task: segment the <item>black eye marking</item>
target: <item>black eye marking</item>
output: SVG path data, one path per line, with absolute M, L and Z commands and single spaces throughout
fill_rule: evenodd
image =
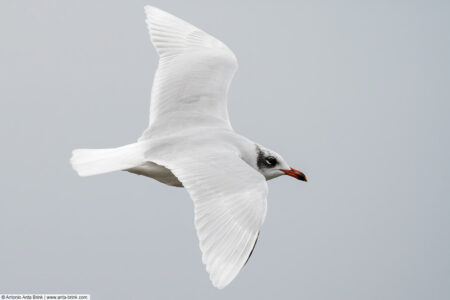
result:
M 264 152 L 257 146 L 257 165 L 259 169 L 266 168 L 271 168 L 275 167 L 278 163 L 277 159 L 275 157 L 268 155 L 270 156 L 265 156 Z
M 276 158 L 272 156 L 269 156 L 265 158 L 265 165 L 270 168 L 274 167 L 277 163 L 278 163 Z

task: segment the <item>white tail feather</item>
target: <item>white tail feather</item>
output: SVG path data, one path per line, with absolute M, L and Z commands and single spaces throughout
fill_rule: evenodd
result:
M 88 176 L 106 173 L 115 171 L 124 170 L 138 166 L 144 162 L 143 153 L 140 143 L 135 143 L 116 148 L 104 149 L 79 149 L 73 150 L 71 159 L 70 161 L 73 168 L 80 176 Z

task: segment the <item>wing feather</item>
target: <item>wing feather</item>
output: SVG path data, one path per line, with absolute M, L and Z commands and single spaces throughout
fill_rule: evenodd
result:
M 235 55 L 227 46 L 217 39 L 194 26 L 168 13 L 154 7 L 146 6 L 145 10 L 147 18 L 146 20 L 150 34 L 151 40 L 160 57 L 158 68 L 153 83 L 150 110 L 150 124 L 139 140 L 180 131 L 186 128 L 199 127 L 231 128 L 228 116 L 227 101 L 228 89 L 237 67 L 237 61 Z
M 160 161 L 153 159 L 156 163 L 167 166 L 183 184 L 193 200 L 195 215 L 195 224 L 202 254 L 202 261 L 205 265 L 213 285 L 220 289 L 226 286 L 234 279 L 245 264 L 253 250 L 266 214 L 268 188 L 265 178 L 239 158 L 237 154 L 226 152 L 210 151 L 192 154 L 183 152 L 183 157 L 169 161 Z

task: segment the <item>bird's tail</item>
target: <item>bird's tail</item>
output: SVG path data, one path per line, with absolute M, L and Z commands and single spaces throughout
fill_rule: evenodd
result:
M 116 148 L 104 149 L 74 149 L 70 161 L 73 168 L 80 176 L 88 176 L 106 173 L 120 170 L 124 170 L 138 166 L 144 162 L 144 157 L 141 145 L 139 143 L 135 143 Z

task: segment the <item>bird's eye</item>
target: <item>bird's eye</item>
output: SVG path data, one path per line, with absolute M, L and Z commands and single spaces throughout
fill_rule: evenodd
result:
M 267 167 L 273 167 L 277 164 L 277 160 L 276 158 L 272 156 L 269 156 L 265 158 L 265 163 Z

